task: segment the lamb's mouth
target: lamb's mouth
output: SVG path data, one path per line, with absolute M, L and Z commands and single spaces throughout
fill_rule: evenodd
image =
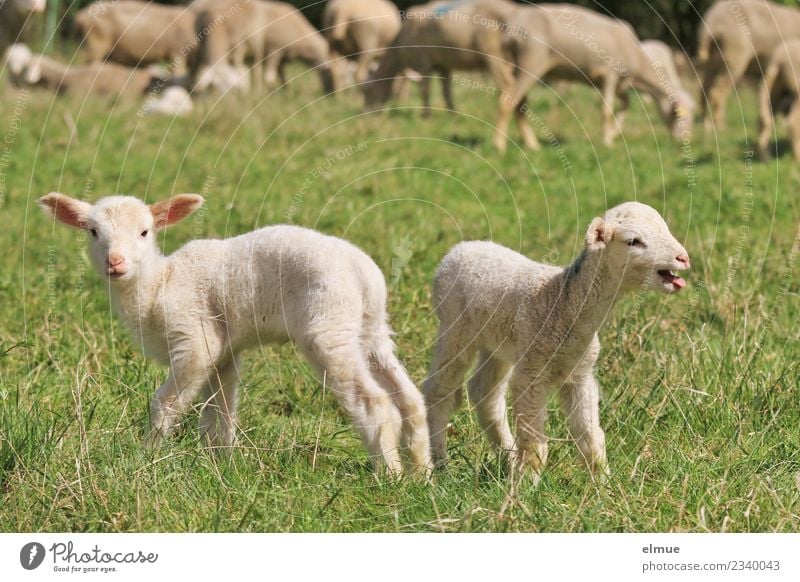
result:
M 666 286 L 670 288 L 674 291 L 678 291 L 685 287 L 686 283 L 684 279 L 680 277 L 670 270 L 658 270 L 657 272 Z

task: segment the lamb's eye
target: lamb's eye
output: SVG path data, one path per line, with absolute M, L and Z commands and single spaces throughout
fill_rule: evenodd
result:
M 92 237 L 96 239 L 98 236 L 97 230 L 93 228 L 90 229 L 90 235 L 91 233 Z
M 626 245 L 633 247 L 644 247 L 646 246 L 642 240 L 637 238 L 633 238 L 626 241 Z
M 141 232 L 140 235 L 142 238 L 146 238 L 149 232 L 148 230 L 145 230 Z

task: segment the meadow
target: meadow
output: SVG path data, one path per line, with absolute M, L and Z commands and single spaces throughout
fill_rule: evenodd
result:
M 534 90 L 528 103 L 543 151 L 526 153 L 513 144 L 503 157 L 490 144 L 496 102 L 486 77 L 463 75 L 455 88 L 457 112 L 436 109 L 429 120 L 421 120 L 417 93 L 384 113 L 362 114 L 360 95 L 353 89 L 323 100 L 314 74 L 292 68 L 295 81 L 264 98 L 207 98 L 190 118 L 140 118 L 136 104 L 5 91 L 0 106 L 4 141 L 0 166 L 0 531 L 323 531 L 327 532 L 514 531 L 797 531 L 800 524 L 800 326 L 799 322 L 800 172 L 784 140 L 778 140 L 779 157 L 765 163 L 753 158 L 757 104 L 752 88 L 743 88 L 730 103 L 728 129 L 704 133 L 701 126 L 690 143 L 672 143 L 654 107 L 634 99 L 623 137 L 612 149 L 602 146 L 599 95 L 585 87 Z M 602 333 L 598 376 L 603 392 L 601 412 L 613 477 L 603 485 L 586 473 L 555 404 L 548 425 L 551 460 L 540 484 L 512 486 L 466 405 L 453 419 L 449 440 L 451 463 L 428 484 L 413 478 L 390 481 L 375 478 L 359 441 L 330 394 L 291 347 L 264 347 L 245 356 L 238 447 L 227 461 L 201 448 L 196 435 L 197 413 L 187 418 L 179 435 L 152 453 L 140 446 L 151 397 L 167 370 L 144 360 L 111 312 L 104 282 L 88 265 L 84 235 L 52 223 L 39 212 L 35 199 L 52 190 L 92 200 L 109 193 L 129 193 L 153 202 L 179 192 L 199 192 L 207 198 L 203 212 L 159 235 L 166 252 L 195 237 L 228 237 L 268 224 L 290 222 L 346 238 L 366 250 L 383 270 L 390 287 L 390 313 L 400 354 L 418 386 L 425 377 L 437 326 L 430 299 L 432 272 L 447 249 L 463 239 L 492 239 L 538 260 L 565 265 L 579 253 L 589 220 L 622 201 L 638 200 L 658 208 L 693 258 L 687 287 L 680 295 L 634 294 L 622 298 Z

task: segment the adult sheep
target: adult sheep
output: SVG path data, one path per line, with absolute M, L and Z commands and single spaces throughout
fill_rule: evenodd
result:
M 292 342 L 303 353 L 353 422 L 375 466 L 395 475 L 402 470 L 400 450 L 415 471 L 429 471 L 429 446 L 423 398 L 396 357 L 386 311 L 387 291 L 381 270 L 363 251 L 343 240 L 300 227 L 285 225 L 271 226 L 225 240 L 194 240 L 165 258 L 156 245 L 158 231 L 189 216 L 203 204 L 202 196 L 187 194 L 149 205 L 131 196 L 108 196 L 93 204 L 53 192 L 38 201 L 46 215 L 88 234 L 90 259 L 107 284 L 115 311 L 128 327 L 146 354 L 171 367 L 168 376 L 151 401 L 151 423 L 144 444 L 155 447 L 173 430 L 180 416 L 202 395 L 200 431 L 212 446 L 231 447 L 234 442 L 241 351 L 267 343 Z
M 424 385 L 434 463 L 441 464 L 447 459 L 446 442 L 448 420 L 462 400 L 462 384 L 477 355 L 478 362 L 468 387 L 469 398 L 476 410 L 479 424 L 492 445 L 507 458 L 513 468 L 528 469 L 537 482 L 548 454 L 545 424 L 549 397 L 559 393 L 571 433 L 587 465 L 601 478 L 608 472 L 604 434 L 599 422 L 599 388 L 593 373 L 600 349 L 598 331 L 621 294 L 645 289 L 674 294 L 686 285 L 673 271 L 690 268 L 689 257 L 656 209 L 633 201 L 609 209 L 603 217 L 594 218 L 586 232 L 584 249 L 572 264 L 564 268 L 535 262 L 491 241 L 460 242 L 443 259 L 435 275 L 433 299 L 440 326 L 430 371 Z M 510 387 L 516 434 L 512 435 L 507 418 L 506 393 Z
M 13 44 L 22 42 L 26 26 L 35 15 L 43 13 L 45 8 L 46 0 L 4 0 L 0 2 L 0 54 L 4 54 L 8 47 Z
M 710 128 L 712 120 L 716 128 L 724 128 L 726 124 L 726 104 L 733 87 L 739 82 L 756 59 L 760 73 L 777 47 L 784 42 L 800 38 L 800 10 L 793 7 L 784 6 L 763 0 L 720 0 L 711 6 L 699 24 L 698 61 L 704 70 L 702 82 L 702 105 L 706 126 Z
M 191 6 L 197 14 L 195 26 L 199 44 L 197 58 L 193 63 L 191 75 L 194 80 L 200 79 L 209 70 L 221 65 L 239 70 L 244 66 L 245 59 L 251 57 L 253 64 L 253 88 L 273 88 L 278 81 L 285 83 L 284 67 L 287 62 L 301 61 L 316 69 L 320 77 L 325 94 L 334 91 L 328 42 L 310 23 L 301 12 L 288 3 L 262 0 L 220 0 L 215 2 L 208 0 L 197 0 Z
M 330 0 L 326 5 L 323 15 L 323 31 L 329 42 L 333 56 L 340 55 L 356 61 L 357 65 L 354 78 L 357 83 L 363 83 L 368 77 L 371 64 L 383 54 L 385 48 L 394 40 L 401 28 L 401 19 L 396 6 L 388 0 Z
M 139 67 L 160 62 L 169 62 L 173 73 L 178 76 L 186 73 L 188 61 L 197 44 L 194 31 L 195 14 L 184 6 L 170 6 L 134 0 L 116 0 L 93 3 L 79 11 L 75 17 L 75 25 L 90 63 L 97 63 L 106 60 L 129 66 Z

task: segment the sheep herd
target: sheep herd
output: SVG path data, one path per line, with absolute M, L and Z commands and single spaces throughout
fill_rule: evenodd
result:
M 158 445 L 196 400 L 203 402 L 199 431 L 210 445 L 226 450 L 234 444 L 240 356 L 245 349 L 267 342 L 292 342 L 311 364 L 351 420 L 377 471 L 426 473 L 446 460 L 447 424 L 462 399 L 462 384 L 474 366 L 467 391 L 488 440 L 510 463 L 537 480 L 548 457 L 544 426 L 549 396 L 559 394 L 569 427 L 587 466 L 601 479 L 608 473 L 604 434 L 599 421 L 599 390 L 594 371 L 599 351 L 598 331 L 617 299 L 628 290 L 678 293 L 687 283 L 676 272 L 690 268 L 690 258 L 657 211 L 634 201 L 610 209 L 587 227 L 583 252 L 566 268 L 538 263 L 497 244 L 483 241 L 462 242 L 445 255 L 434 277 L 433 297 L 440 326 L 428 376 L 420 393 L 396 356 L 387 314 L 387 287 L 381 271 L 365 252 L 342 240 L 295 226 L 271 226 L 227 240 L 195 240 L 167 257 L 158 252 L 155 232 L 188 216 L 203 204 L 201 196 L 185 194 L 151 205 L 129 196 L 105 197 L 93 204 L 53 192 L 39 201 L 47 216 L 88 233 L 91 261 L 108 282 L 113 306 L 146 354 L 170 366 L 169 375 L 152 399 L 146 446 Z M 488 70 L 499 100 L 492 144 L 504 152 L 512 114 L 527 148 L 539 149 L 526 98 L 539 81 L 564 80 L 593 84 L 602 95 L 603 142 L 610 146 L 619 134 L 632 89 L 650 97 L 674 139 L 690 140 L 697 101 L 683 85 L 672 51 L 659 41 L 640 41 L 631 25 L 584 8 L 563 4 L 522 5 L 505 0 L 439 0 L 401 12 L 388 0 L 329 0 L 319 32 L 289 4 L 259 0 L 195 0 L 184 8 L 120 0 L 92 4 L 75 16 L 85 64 L 67 66 L 16 43 L 5 52 L 9 80 L 17 86 L 38 86 L 57 93 L 72 91 L 139 95 L 154 113 L 190 114 L 193 102 L 207 92 L 265 91 L 286 83 L 285 63 L 300 60 L 318 72 L 322 92 L 363 91 L 365 109 L 379 109 L 412 81 L 420 85 L 426 115 L 430 110 L 430 78 L 440 75 L 448 108 L 454 109 L 452 74 L 460 70 Z M 713 5 L 701 27 L 698 61 L 703 67 L 702 109 L 710 123 L 722 124 L 727 95 L 753 59 L 771 58 L 761 91 L 759 152 L 767 156 L 774 112 L 787 113 L 800 160 L 800 108 L 793 66 L 800 58 L 800 11 L 757 0 L 722 0 Z M 510 389 L 515 433 L 510 428 L 505 398 Z

